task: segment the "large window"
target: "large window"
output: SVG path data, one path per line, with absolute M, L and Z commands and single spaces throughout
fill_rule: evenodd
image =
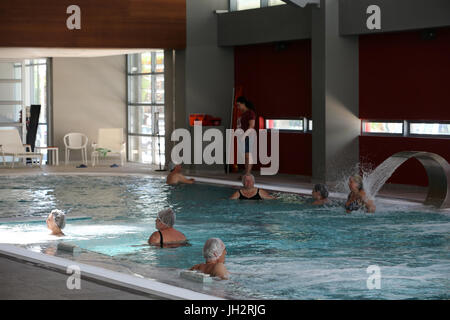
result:
M 37 59 L 35 60 L 22 60 L 18 61 L 10 60 L 0 60 L 0 128 L 14 128 L 18 129 L 24 143 L 26 142 L 26 121 L 29 116 L 29 106 L 33 104 L 41 105 L 39 122 L 35 145 L 37 147 L 47 147 L 49 142 L 48 128 L 49 100 L 49 69 L 50 59 Z M 44 160 L 47 160 L 47 152 L 43 150 L 44 156 Z
M 160 50 L 155 50 L 143 53 L 128 55 L 127 59 L 128 71 L 128 104 L 127 108 L 128 116 L 127 130 L 128 134 L 128 160 L 132 162 L 159 164 L 165 164 L 165 141 L 164 137 L 165 133 L 164 108 L 164 51 Z
M 44 147 L 48 146 L 49 131 L 48 120 L 49 107 L 48 98 L 48 80 L 49 74 L 48 69 L 49 59 L 37 59 L 35 60 L 25 60 L 25 103 L 27 106 L 34 105 L 41 105 L 38 127 L 35 146 L 38 147 Z M 44 153 L 44 160 L 47 160 L 47 151 L 44 149 L 39 152 Z

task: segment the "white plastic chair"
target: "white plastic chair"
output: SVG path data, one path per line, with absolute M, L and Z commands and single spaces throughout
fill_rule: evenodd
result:
M 108 156 L 111 155 L 120 156 L 121 160 L 121 165 L 123 166 L 125 162 L 126 156 L 126 143 L 124 137 L 124 128 L 101 128 L 98 132 L 98 143 L 93 143 L 92 146 L 94 151 L 92 153 L 92 166 L 95 166 L 98 161 L 100 152 L 96 151 L 99 148 L 110 150 L 107 154 Z
M 81 150 L 82 160 L 85 165 L 87 165 L 87 150 L 88 138 L 85 134 L 79 133 L 68 133 L 63 138 L 65 146 L 65 164 L 67 165 L 69 161 L 70 155 L 70 150 Z
M 0 130 L 0 154 L 3 159 L 3 163 L 5 166 L 5 156 L 12 156 L 13 158 L 11 169 L 12 167 L 13 169 L 16 158 L 34 158 L 39 159 L 39 165 L 41 168 L 43 153 L 31 152 L 31 146 L 22 143 L 18 130 L 14 129 L 6 129 L 4 130 Z

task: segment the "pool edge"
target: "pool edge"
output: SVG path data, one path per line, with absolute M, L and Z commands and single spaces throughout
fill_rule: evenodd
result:
M 0 255 L 13 258 L 23 262 L 29 262 L 38 264 L 48 268 L 52 268 L 67 274 L 68 266 L 79 266 L 82 278 L 93 279 L 97 281 L 115 286 L 120 288 L 129 289 L 158 297 L 162 299 L 179 300 L 226 300 L 218 297 L 201 293 L 152 280 L 133 276 L 99 267 L 77 262 L 63 258 L 51 256 L 41 253 L 34 252 L 11 244 L 0 244 Z

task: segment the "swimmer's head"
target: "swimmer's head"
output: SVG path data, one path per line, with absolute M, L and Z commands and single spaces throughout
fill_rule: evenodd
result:
M 170 208 L 158 212 L 157 217 L 156 219 L 165 226 L 170 228 L 174 225 L 176 217 L 175 212 Z
M 361 191 L 363 188 L 363 180 L 361 176 L 359 175 L 354 175 L 349 178 L 349 186 L 350 190 L 355 191 Z
M 321 197 L 321 199 L 327 199 L 329 194 L 327 187 L 325 184 L 316 184 L 313 189 L 313 196 L 315 197 L 316 195 Z M 320 199 L 315 199 L 318 200 Z
M 247 174 L 242 177 L 242 183 L 245 188 L 251 188 L 253 187 L 255 183 L 255 179 L 253 175 L 249 174 Z
M 65 219 L 65 214 L 63 211 L 56 209 L 54 210 L 52 210 L 47 219 L 47 226 L 50 227 L 48 228 L 53 230 L 55 226 L 61 230 L 65 227 L 66 224 Z
M 207 262 L 213 262 L 217 260 L 218 260 L 223 263 L 225 261 L 223 253 L 225 252 L 226 254 L 225 248 L 225 244 L 218 238 L 211 238 L 206 241 L 204 246 L 203 249 L 203 255 Z
M 170 173 L 171 172 L 178 171 L 180 168 L 181 170 L 181 164 L 176 164 L 171 161 L 170 161 L 168 165 Z

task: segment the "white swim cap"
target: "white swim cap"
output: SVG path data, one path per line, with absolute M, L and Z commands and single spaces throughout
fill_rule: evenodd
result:
M 65 222 L 65 214 L 63 211 L 56 209 L 54 210 L 51 211 L 52 216 L 53 214 L 54 220 L 57 226 L 61 229 L 63 229 L 64 228 L 66 223 Z
M 208 261 L 213 261 L 218 259 L 222 254 L 225 249 L 225 245 L 220 238 L 211 238 L 206 241 L 204 246 L 203 248 L 203 252 L 204 258 Z
M 173 227 L 176 217 L 175 212 L 170 208 L 158 212 L 157 217 L 163 224 L 169 227 Z
M 176 166 L 176 164 L 171 161 L 168 163 L 168 168 L 170 172 L 174 170 Z

